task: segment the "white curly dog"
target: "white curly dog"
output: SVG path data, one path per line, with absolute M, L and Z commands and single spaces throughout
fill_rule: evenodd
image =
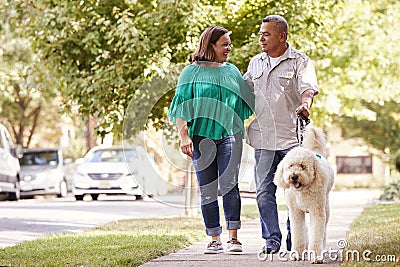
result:
M 291 258 L 295 260 L 305 260 L 306 254 L 311 263 L 323 263 L 323 253 L 326 243 L 326 230 L 330 212 L 329 205 L 329 194 L 334 182 L 334 172 L 326 159 L 327 155 L 326 140 L 324 135 L 321 129 L 313 126 L 307 126 L 303 135 L 303 145 L 290 150 L 277 167 L 274 180 L 276 185 L 285 189 L 285 197 L 289 210 L 289 214 L 291 229 L 292 247 Z M 306 213 L 309 213 L 310 221 L 310 236 L 308 241 L 308 236 L 306 224 Z

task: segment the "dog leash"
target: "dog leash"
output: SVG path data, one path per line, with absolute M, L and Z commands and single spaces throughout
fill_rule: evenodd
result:
M 306 117 L 301 113 L 297 116 L 296 125 L 296 133 L 298 142 L 300 146 L 302 145 L 303 141 L 303 135 L 305 128 L 310 122 L 311 120 L 307 117 Z

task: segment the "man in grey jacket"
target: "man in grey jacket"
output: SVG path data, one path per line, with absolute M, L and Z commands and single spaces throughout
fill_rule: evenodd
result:
M 281 244 L 282 236 L 279 226 L 276 199 L 276 186 L 273 182 L 274 176 L 277 166 L 290 149 L 299 145 L 296 132 L 296 117 L 301 115 L 308 118 L 314 96 L 318 94 L 317 80 L 313 63 L 307 56 L 293 48 L 287 43 L 288 25 L 283 17 L 276 15 L 270 15 L 263 19 L 260 29 L 260 36 L 259 40 L 262 47 L 262 52 L 251 59 L 247 71 L 244 76 L 246 81 L 254 91 L 255 97 L 255 111 L 256 117 L 250 124 L 247 135 L 247 141 L 255 150 L 255 157 L 256 161 L 255 172 L 257 201 L 260 217 L 262 232 L 262 238 L 266 239 L 266 244 L 262 249 L 262 253 L 275 253 L 279 251 Z M 291 249 L 289 219 L 287 223 L 288 228 L 287 249 Z

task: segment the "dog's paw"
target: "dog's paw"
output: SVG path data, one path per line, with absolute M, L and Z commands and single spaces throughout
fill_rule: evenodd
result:
M 302 261 L 303 259 L 303 255 L 302 250 L 294 250 L 292 249 L 289 253 L 289 259 L 293 261 Z
M 319 256 L 320 257 L 315 257 L 315 258 L 310 260 L 310 263 L 313 264 L 323 264 L 323 258 Z
M 293 255 L 290 259 L 293 261 L 300 261 L 303 259 L 301 257 L 297 255 Z

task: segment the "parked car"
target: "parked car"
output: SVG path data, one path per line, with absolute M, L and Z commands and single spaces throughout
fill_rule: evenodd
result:
M 143 198 L 145 194 L 143 190 L 135 177 L 137 172 L 134 165 L 138 162 L 138 152 L 136 148 L 111 147 L 107 148 L 98 146 L 93 148 L 86 154 L 84 158 L 77 160 L 77 168 L 73 178 L 73 188 L 72 190 L 76 200 L 83 200 L 85 194 L 90 194 L 93 200 L 97 200 L 100 193 L 101 194 L 123 194 L 134 195 L 138 199 Z
M 36 195 L 40 195 L 55 194 L 59 197 L 67 197 L 67 184 L 63 169 L 64 161 L 61 149 L 55 148 L 46 148 L 44 149 L 32 149 L 24 150 L 23 156 L 19 159 L 21 168 L 22 178 L 20 182 L 21 193 L 21 197 L 32 197 Z
M 18 200 L 20 197 L 20 167 L 17 156 L 22 152 L 21 149 L 15 149 L 13 142 L 7 129 L 3 124 L 0 124 L 0 198 L 8 200 Z

